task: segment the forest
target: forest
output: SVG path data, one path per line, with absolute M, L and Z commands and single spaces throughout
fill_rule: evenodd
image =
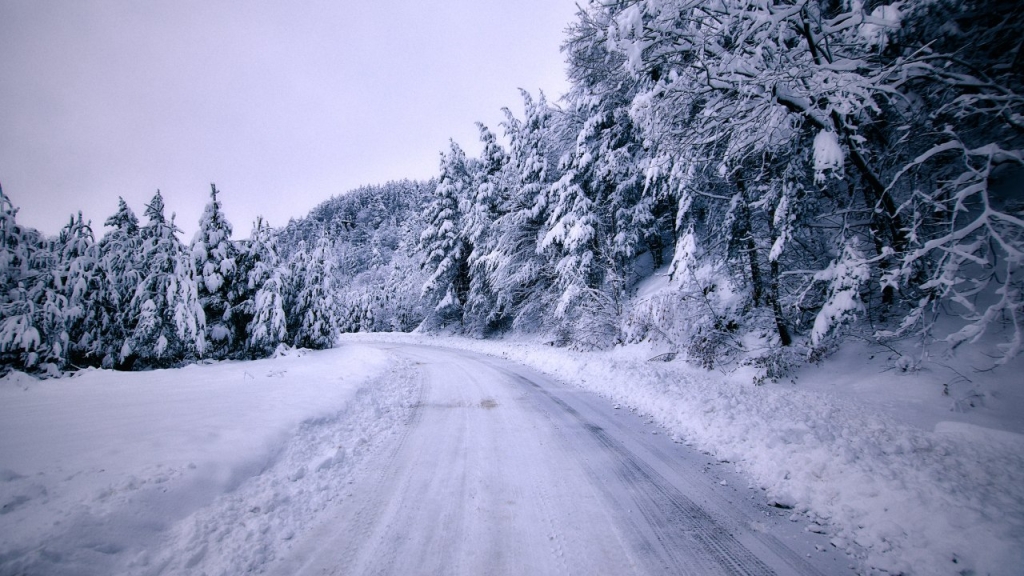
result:
M 499 135 L 480 124 L 481 154 L 470 158 L 455 141 L 442 153 L 437 177 L 427 182 L 397 181 L 340 194 L 280 229 L 257 220 L 247 240 L 236 240 L 214 186 L 196 237 L 186 245 L 157 192 L 139 220 L 123 200 L 100 236 L 79 212 L 55 238 L 16 224 L 16 209 L 0 190 L 0 364 L 7 368 L 53 374 L 94 365 L 131 371 L 205 360 L 270 356 L 279 345 L 329 348 L 340 331 L 441 331 L 481 338 L 531 333 L 554 345 L 591 349 L 644 341 L 659 341 L 706 369 L 739 362 L 758 367 L 765 379 L 777 378 L 797 363 L 824 359 L 848 337 L 959 347 L 989 345 L 996 364 L 1018 356 L 1024 343 L 1024 13 L 1015 0 L 918 0 L 890 3 L 854 0 L 623 0 L 586 3 L 566 30 L 563 49 L 571 90 L 557 102 L 523 90 L 520 111 L 506 108 Z M 658 274 L 667 278 L 666 287 L 638 298 L 638 285 Z

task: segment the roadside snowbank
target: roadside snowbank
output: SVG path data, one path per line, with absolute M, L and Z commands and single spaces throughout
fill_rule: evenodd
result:
M 796 508 L 793 520 L 807 522 L 807 530 L 831 532 L 831 542 L 877 571 L 912 574 L 1020 574 L 1024 561 L 1024 456 L 1023 413 L 995 406 L 973 413 L 949 412 L 950 398 L 941 396 L 944 374 L 879 372 L 885 365 L 866 361 L 866 353 L 805 370 L 797 383 L 752 386 L 749 375 L 708 372 L 677 362 L 647 362 L 657 352 L 641 345 L 589 354 L 524 342 L 483 341 L 421 335 L 344 335 L 342 341 L 381 340 L 445 346 L 495 355 L 533 367 L 644 413 L 685 442 L 735 464 L 778 506 Z M 1020 382 L 1012 382 L 1013 366 L 991 378 L 1002 379 L 999 392 L 1019 398 Z M 867 381 L 868 391 L 860 390 L 866 400 L 832 385 L 843 380 Z M 993 429 L 992 414 L 1003 414 L 1003 430 Z M 988 403 L 998 404 L 992 391 Z
M 249 362 L 229 362 L 141 373 L 123 373 L 100 370 L 82 372 L 72 378 L 40 381 L 15 373 L 0 382 L 0 574 L 237 573 L 269 561 L 280 542 L 293 536 L 331 497 L 323 482 L 340 482 L 362 452 L 394 428 L 416 387 L 396 376 L 403 368 L 390 365 L 385 353 L 365 347 L 347 346 L 321 352 L 293 351 L 279 358 Z

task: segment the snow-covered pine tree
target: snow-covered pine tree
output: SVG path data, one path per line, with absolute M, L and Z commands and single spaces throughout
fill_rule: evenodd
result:
M 335 300 L 332 245 L 326 233 L 322 233 L 312 251 L 307 254 L 304 249 L 300 249 L 293 257 L 290 268 L 295 294 L 288 313 L 289 338 L 294 346 L 315 349 L 325 349 L 333 346 L 338 336 L 338 312 Z
M 0 186 L 0 236 L 0 279 L 0 286 L 3 290 L 2 294 L 6 295 L 16 288 L 19 282 L 27 272 L 29 259 L 24 229 L 16 222 L 17 210 Z
M 505 168 L 508 161 L 507 154 L 497 141 L 495 134 L 482 124 L 477 123 L 483 148 L 479 161 L 471 163 L 474 191 L 465 199 L 468 205 L 464 208 L 466 241 L 470 251 L 467 260 L 470 279 L 464 317 L 467 331 L 474 334 L 484 334 L 495 327 L 501 316 L 497 313 L 496 298 L 491 283 L 487 255 L 494 250 L 496 238 L 493 222 L 499 217 L 508 184 Z
M 119 198 L 118 211 L 104 222 L 106 226 L 111 228 L 98 243 L 102 279 L 96 301 L 100 309 L 96 313 L 98 317 L 99 333 L 96 353 L 104 367 L 111 368 L 121 365 L 120 353 L 130 334 L 130 327 L 135 323 L 131 315 L 130 305 L 138 285 L 142 278 L 141 257 L 142 237 L 138 219 L 123 198 Z
M 37 329 L 32 325 L 31 315 L 25 316 L 30 311 L 23 286 L 25 276 L 29 273 L 29 251 L 23 229 L 16 222 L 17 210 L 0 188 L 0 356 L 3 361 L 0 365 L 24 367 L 31 358 L 29 354 L 35 354 L 41 339 Z
M 305 240 L 299 240 L 297 244 L 293 247 L 285 263 L 288 272 L 285 278 L 283 297 L 286 323 L 287 327 L 286 343 L 292 345 L 299 330 L 303 313 L 299 305 L 299 296 L 304 288 L 304 283 L 308 269 L 311 264 L 309 252 Z
M 0 187 L 0 287 L 0 369 L 42 370 L 54 374 L 64 367 L 67 359 L 68 337 L 65 320 L 67 301 L 62 294 L 57 259 L 50 242 L 35 230 L 20 226 L 16 221 L 17 211 Z
M 102 339 L 105 330 L 111 321 L 108 308 L 104 305 L 105 275 L 101 267 L 100 247 L 95 241 L 91 223 L 84 221 L 80 211 L 76 217 L 72 217 L 61 232 L 56 246 L 59 250 L 59 273 L 67 306 L 65 313 L 69 336 L 69 346 L 68 357 L 71 364 L 78 367 L 100 364 L 104 355 Z
M 287 336 L 287 321 L 285 313 L 285 296 L 288 270 L 281 265 L 273 230 L 265 220 L 258 218 L 254 224 L 249 241 L 244 247 L 239 257 L 241 263 L 240 270 L 245 272 L 247 298 L 237 310 L 241 317 L 248 319 L 246 329 L 245 354 L 251 358 L 264 357 L 272 353 Z
M 865 306 L 861 296 L 865 291 L 865 285 L 872 279 L 869 263 L 858 248 L 857 240 L 844 244 L 842 254 L 823 271 L 815 274 L 815 280 L 828 283 L 827 297 L 817 314 L 810 334 L 812 343 L 817 346 L 842 323 L 851 321 L 857 314 L 865 312 Z
M 231 238 L 232 228 L 223 213 L 215 185 L 211 184 L 210 202 L 206 206 L 190 248 L 192 261 L 196 272 L 196 281 L 199 297 L 206 320 L 206 335 L 207 346 L 206 355 L 212 358 L 226 358 L 242 351 L 244 345 L 246 321 L 240 318 L 234 318 L 235 307 L 243 301 L 245 280 L 239 277 L 236 262 L 238 255 L 238 248 Z
M 650 251 L 655 267 L 661 267 L 661 219 L 671 220 L 669 204 L 660 202 L 664 178 L 650 171 L 655 145 L 646 143 L 630 112 L 640 84 L 634 81 L 624 67 L 624 56 L 609 46 L 605 33 L 610 23 L 606 12 L 584 13 L 580 13 L 579 21 L 570 27 L 563 49 L 567 56 L 569 77 L 573 84 L 566 98 L 572 115 L 585 120 L 577 128 L 573 162 L 577 177 L 589 188 L 601 207 L 600 242 L 605 245 L 613 272 L 619 276 L 628 276 L 632 262 L 638 255 Z
M 623 55 L 609 49 L 603 36 L 607 15 L 597 10 L 593 16 L 582 11 L 579 22 L 569 29 L 569 36 L 563 47 L 568 56 L 570 80 L 574 81 L 566 99 L 569 108 L 567 117 L 575 120 L 568 127 L 574 139 L 572 150 L 562 160 L 563 177 L 550 188 L 547 229 L 542 245 L 557 262 L 560 295 L 555 311 L 563 329 L 578 345 L 601 346 L 618 340 L 617 327 L 640 254 L 651 252 L 650 265 L 660 266 L 662 257 L 660 220 L 668 221 L 668 205 L 657 198 L 663 178 L 644 178 L 650 153 L 631 117 L 630 108 L 638 85 L 623 68 Z M 661 218 L 654 212 L 660 208 Z
M 201 357 L 205 350 L 205 318 L 199 298 L 192 258 L 177 236 L 178 228 L 164 216 L 164 202 L 158 190 L 145 212 L 149 222 L 141 229 L 140 281 L 129 304 L 127 317 L 131 323 L 128 336 L 119 353 L 119 364 L 126 369 L 169 366 Z
M 538 246 L 555 262 L 559 295 L 553 314 L 559 321 L 561 331 L 571 340 L 580 335 L 573 329 L 590 302 L 601 299 L 599 293 L 604 277 L 604 268 L 598 242 L 599 217 L 597 213 L 599 206 L 584 187 L 578 171 L 573 167 L 574 161 L 568 158 L 562 166 L 565 172 L 560 180 L 551 186 L 549 198 L 549 212 L 543 238 Z
M 463 209 L 468 203 L 465 198 L 472 193 L 473 180 L 464 151 L 452 140 L 448 154 L 442 153 L 440 167 L 440 179 L 434 192 L 434 198 L 427 208 L 425 217 L 426 227 L 421 234 L 419 248 L 423 255 L 422 266 L 430 275 L 422 289 L 421 295 L 433 308 L 437 323 L 442 326 L 462 322 L 470 284 L 468 257 L 470 250 L 467 240 Z
M 506 117 L 503 127 L 510 142 L 510 151 L 507 172 L 508 181 L 499 216 L 491 228 L 493 248 L 484 258 L 490 285 L 495 297 L 495 322 L 509 323 L 513 329 L 530 332 L 539 330 L 546 325 L 555 276 L 553 265 L 538 248 L 547 214 L 547 193 L 551 184 L 558 179 L 557 162 L 563 151 L 562 144 L 555 136 L 555 110 L 548 105 L 542 92 L 536 100 L 527 92 L 521 91 L 524 104 L 524 118 L 520 120 L 507 108 L 503 110 Z

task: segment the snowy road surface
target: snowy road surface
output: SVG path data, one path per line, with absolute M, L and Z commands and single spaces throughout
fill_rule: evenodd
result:
M 74 377 L 41 381 L 16 373 L 0 380 L 0 576 L 91 575 L 377 574 L 848 574 L 850 561 L 820 528 L 808 532 L 805 517 L 767 506 L 764 490 L 752 487 L 732 466 L 674 441 L 651 421 L 517 364 L 471 352 L 406 343 L 350 342 L 330 351 L 301 351 L 254 362 L 225 362 L 138 373 L 87 370 Z
M 831 574 L 848 572 L 846 559 L 831 552 L 814 552 L 814 537 L 787 521 L 788 512 L 765 507 L 759 491 L 733 485 L 743 481 L 701 454 L 673 442 L 635 416 L 586 393 L 567 388 L 528 369 L 480 355 L 433 347 L 380 344 L 381 349 L 413 362 L 422 384 L 419 400 L 397 439 L 368 459 L 336 503 L 323 514 L 316 525 L 297 537 L 269 568 L 277 574 Z

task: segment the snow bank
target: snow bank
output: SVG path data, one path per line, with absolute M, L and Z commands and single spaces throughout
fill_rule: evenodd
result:
M 340 482 L 364 449 L 389 432 L 414 388 L 399 379 L 381 351 L 352 346 L 320 352 L 295 351 L 279 358 L 249 362 L 232 362 L 140 373 L 90 370 L 71 378 L 41 381 L 16 373 L 0 381 L 0 574 L 88 574 L 180 572 L 236 573 L 270 560 L 275 548 L 263 543 L 284 540 L 301 529 L 325 503 L 324 484 L 328 475 Z M 153 558 L 148 550 L 165 551 Z
M 374 339 L 442 345 L 500 356 L 532 367 L 645 413 L 669 430 L 676 438 L 735 464 L 764 490 L 766 499 L 778 506 L 795 508 L 811 531 L 829 530 L 832 543 L 874 570 L 911 574 L 1019 574 L 1024 562 L 1024 434 L 969 424 L 967 415 L 947 411 L 950 399 L 941 396 L 942 382 L 900 381 L 907 376 L 897 371 L 878 373 L 879 365 L 866 361 L 867 354 L 837 359 L 819 369 L 808 369 L 799 384 L 751 385 L 749 375 L 708 372 L 679 363 L 649 362 L 655 351 L 639 346 L 596 353 L 581 353 L 532 344 L 402 335 L 346 335 L 343 341 Z M 864 402 L 855 395 L 830 390 L 834 382 L 872 370 L 876 373 Z M 913 426 L 899 417 L 906 412 L 918 422 L 934 422 L 930 427 Z M 939 402 L 926 410 L 920 406 L 929 393 Z M 1014 424 L 1019 431 L 1022 414 L 1016 411 Z M 1008 393 L 1020 383 L 1007 382 Z M 918 371 L 918 380 L 928 380 L 928 375 Z M 938 421 L 947 413 L 951 422 Z

